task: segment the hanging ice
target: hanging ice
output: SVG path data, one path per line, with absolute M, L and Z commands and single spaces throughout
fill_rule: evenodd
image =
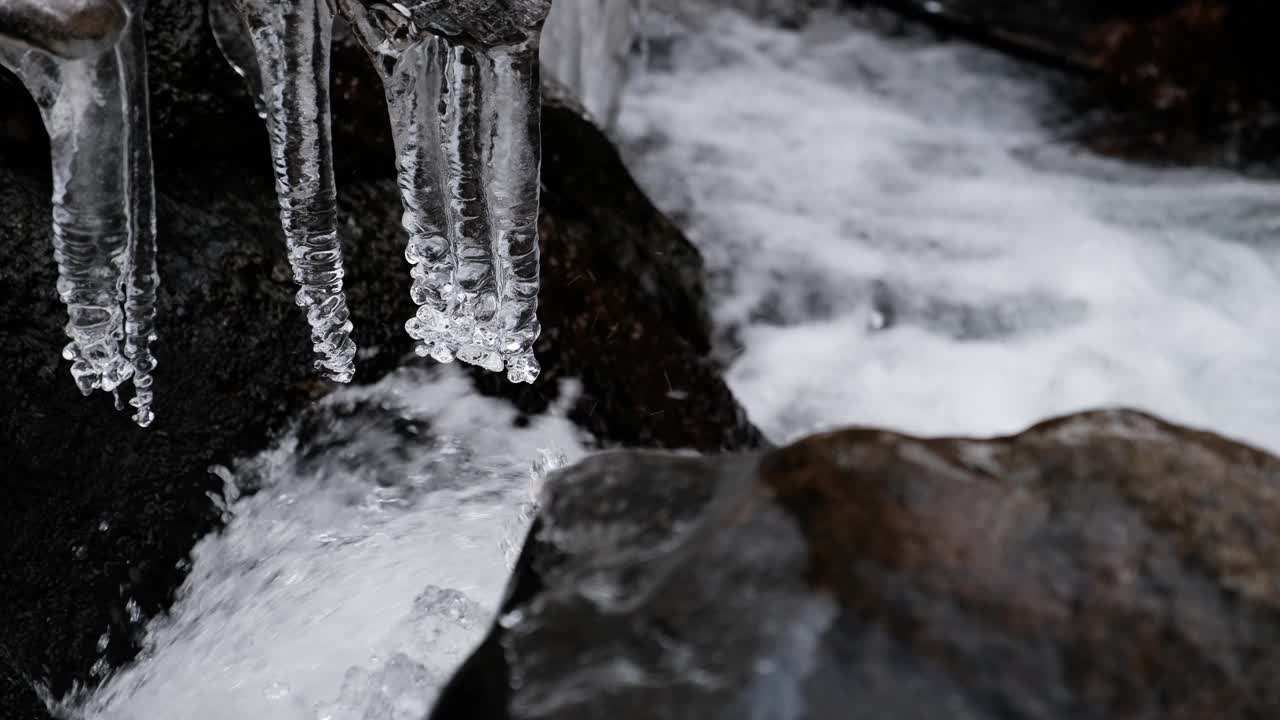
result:
M 539 333 L 536 311 L 539 271 L 537 225 L 540 159 L 539 31 L 550 7 L 550 0 L 520 0 L 501 10 L 482 0 L 430 0 L 392 4 L 359 0 L 340 0 L 340 6 L 373 59 L 383 80 L 396 148 L 405 227 L 409 234 L 406 258 L 413 267 L 411 295 L 420 310 L 405 325 L 410 335 L 420 341 L 417 352 L 447 363 L 455 357 L 497 372 L 505 369 L 512 382 L 533 382 L 540 370 L 531 348 Z
M 619 111 L 621 94 L 630 69 L 630 50 L 636 31 L 637 0 L 556 0 L 546 21 L 541 40 L 541 60 L 551 76 L 575 96 L 601 127 L 610 128 L 615 122 Z
M 536 316 L 539 270 L 537 227 L 540 159 L 539 38 L 551 0 L 419 0 L 391 5 L 360 0 L 340 0 L 383 76 L 395 136 L 414 301 L 421 307 L 406 327 L 420 342 L 418 351 L 446 362 L 456 358 L 506 374 L 513 382 L 533 382 L 540 370 L 531 350 L 540 330 Z M 151 424 L 156 275 L 155 228 L 143 14 L 145 0 L 0 0 L 0 63 L 17 74 L 36 100 L 51 140 L 53 172 L 53 231 L 59 295 L 68 308 L 66 357 L 80 391 L 116 391 L 132 378 L 136 423 Z M 335 0 L 213 0 L 209 16 L 223 54 L 250 82 L 269 132 L 281 219 L 301 305 L 305 307 L 320 368 L 339 382 L 352 379 L 355 350 L 344 292 L 341 250 L 337 235 L 328 91 L 329 51 Z
M 71 341 L 63 350 L 78 388 L 88 396 L 95 388 L 113 392 L 132 377 L 135 390 L 133 420 L 145 427 L 151 423 L 154 322 L 156 289 L 154 207 L 142 0 L 122 4 L 116 0 L 0 0 L 0 62 L 19 77 L 37 102 L 50 138 L 53 182 L 53 244 L 59 275 L 57 290 L 70 315 L 65 329 Z
M 344 273 L 336 217 L 336 192 L 333 174 L 329 104 L 329 57 L 333 9 L 331 0 L 230 0 L 242 18 L 254 52 L 260 82 L 262 100 L 270 141 L 280 215 L 294 277 L 300 288 L 297 294 L 297 304 L 305 309 L 318 359 L 315 366 L 336 381 L 347 382 L 353 377 L 355 348 L 343 286 Z M 239 36 L 219 36 L 219 42 L 231 63 L 245 75 L 244 57 L 227 49 L 242 47 Z M 228 28 L 214 23 L 215 33 Z

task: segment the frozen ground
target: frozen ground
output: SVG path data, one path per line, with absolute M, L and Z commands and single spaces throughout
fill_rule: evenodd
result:
M 1012 432 L 1048 415 L 1096 405 L 1129 404 L 1280 450 L 1280 352 L 1280 286 L 1276 279 L 1280 186 L 1205 173 L 1151 171 L 1073 154 L 1038 121 L 1044 90 L 1000 59 L 972 49 L 887 40 L 831 18 L 800 34 L 764 28 L 736 14 L 702 16 L 697 33 L 677 32 L 671 55 L 634 81 L 625 98 L 620 129 L 631 163 L 659 204 L 683 220 L 715 271 L 716 313 L 729 347 L 742 349 L 730 367 L 730 380 L 756 421 L 777 441 L 840 423 L 873 423 L 924 433 Z M 506 573 L 504 545 L 519 539 L 532 468 L 547 448 L 573 458 L 582 450 L 569 423 L 553 415 L 517 431 L 505 406 L 474 395 L 458 374 L 404 371 L 374 387 L 342 390 L 277 448 L 222 473 L 262 491 L 230 502 L 228 527 L 196 547 L 191 576 L 170 618 L 152 623 L 147 656 L 68 711 L 102 720 L 419 720 L 440 684 L 482 631 Z

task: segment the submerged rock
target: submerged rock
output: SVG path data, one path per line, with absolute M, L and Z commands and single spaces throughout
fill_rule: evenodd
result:
M 333 387 L 312 374 L 306 323 L 297 306 L 280 233 L 266 136 L 238 77 L 223 63 L 207 27 L 203 3 L 153 0 L 148 9 L 160 266 L 155 425 L 141 431 L 104 396 L 80 397 L 60 356 L 66 312 L 56 296 L 50 233 L 48 149 L 32 102 L 12 79 L 0 72 L 0 351 L 0 509 L 0 715 L 9 720 L 47 717 L 30 684 L 47 681 L 54 695 L 91 678 L 90 668 L 100 656 L 117 665 L 133 655 L 143 622 L 165 607 L 184 572 L 181 565 L 195 539 L 216 528 L 219 513 L 207 496 L 222 486 L 205 468 L 262 448 L 299 407 Z M 551 102 L 545 109 L 542 337 L 537 347 L 545 375 L 535 386 L 515 386 L 478 372 L 476 384 L 535 413 L 554 399 L 562 379 L 578 379 L 581 390 L 572 415 L 601 442 L 713 450 L 761 443 L 706 354 L 709 345 L 698 253 L 637 189 L 604 136 L 572 110 Z M 363 50 L 343 40 L 335 45 L 333 106 L 342 238 L 347 256 L 347 291 L 362 352 L 357 381 L 371 381 L 400 363 L 412 347 L 402 325 L 413 314 L 390 137 L 381 87 Z
M 1280 710 L 1280 459 L 1214 435 L 1178 427 L 1136 412 L 1101 410 L 1046 422 L 1016 436 L 991 440 L 921 439 L 878 430 L 856 429 L 817 436 L 773 452 L 705 459 L 629 451 L 594 457 L 553 477 L 499 622 L 444 694 L 431 720 L 518 718 L 733 718 L 833 720 L 934 719 L 1142 720 L 1271 718 Z

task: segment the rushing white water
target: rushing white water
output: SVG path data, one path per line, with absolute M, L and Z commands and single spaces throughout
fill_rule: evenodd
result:
M 924 433 L 1005 433 L 1055 414 L 1102 405 L 1128 405 L 1280 450 L 1280 371 L 1272 360 L 1279 352 L 1280 186 L 1223 173 L 1146 169 L 1077 152 L 1045 126 L 1047 93 L 1041 81 L 1007 60 L 967 46 L 884 38 L 845 19 L 826 16 L 799 33 L 766 28 L 732 12 L 701 15 L 697 32 L 674 31 L 670 57 L 633 81 L 625 97 L 620 132 L 642 184 L 660 206 L 681 219 L 707 258 L 716 288 L 715 317 L 742 345 L 727 378 L 753 419 L 775 440 L 854 422 Z
M 630 85 L 620 126 L 633 166 L 658 202 L 686 224 L 714 270 L 717 320 L 743 346 L 729 379 L 753 416 L 776 440 L 851 421 L 925 432 L 1008 432 L 1055 413 L 1103 404 L 1129 403 L 1280 449 L 1280 372 L 1267 362 L 1280 347 L 1274 236 L 1280 187 L 1221 174 L 1148 170 L 1075 154 L 1040 122 L 1044 88 L 1008 62 L 971 48 L 885 39 L 840 19 L 827 19 L 802 32 L 769 29 L 732 12 L 699 16 L 697 29 L 678 32 L 669 58 Z M 416 719 L 488 619 L 529 494 L 528 469 L 544 447 L 579 453 L 567 421 L 554 415 L 517 430 L 506 405 L 475 396 L 460 376 L 404 371 L 373 388 L 346 388 L 325 402 L 328 408 L 278 447 L 234 469 L 235 477 L 264 487 L 231 503 L 228 529 L 201 542 L 194 553 L 191 576 L 169 618 L 151 624 L 146 657 L 75 706 L 90 718 Z
M 149 625 L 144 656 L 88 697 L 77 697 L 61 709 L 65 715 L 116 720 L 260 718 L 264 720 L 421 718 L 443 682 L 487 628 L 529 517 L 527 506 L 547 468 L 581 455 L 578 432 L 555 411 L 523 427 L 514 427 L 515 411 L 500 401 L 478 397 L 461 373 L 404 369 L 372 387 L 347 387 L 329 397 L 276 447 L 231 469 L 215 468 L 228 481 L 227 528 L 202 540 L 193 551 L 190 575 L 169 615 Z M 237 485 L 260 488 L 241 498 Z
M 142 1 L 119 3 L 112 0 L 59 0 L 44 6 L 23 2 L 7 7 L 0 34 L 0 64 L 15 72 L 35 99 L 50 137 L 53 183 L 53 246 L 59 274 L 57 291 L 68 310 L 67 334 L 71 341 L 63 350 L 78 388 L 86 395 L 97 389 L 116 393 L 131 378 L 136 392 L 129 402 L 137 409 L 132 419 L 144 428 L 153 421 L 151 372 L 156 364 L 149 348 L 153 340 L 156 290 L 154 195 L 150 139 Z

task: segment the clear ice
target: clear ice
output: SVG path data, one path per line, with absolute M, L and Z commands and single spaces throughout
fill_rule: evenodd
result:
M 456 358 L 531 384 L 540 373 L 532 348 L 538 336 L 540 118 L 539 39 L 551 0 L 421 0 L 392 4 L 362 0 L 338 0 L 383 78 L 394 135 L 416 314 L 405 325 L 421 353 L 446 363 Z M 35 99 L 50 137 L 53 172 L 53 242 L 59 273 L 57 291 L 68 309 L 66 357 L 78 388 L 87 395 L 97 388 L 114 393 L 132 378 L 134 420 L 145 428 L 152 420 L 156 288 L 155 218 L 143 14 L 146 0 L 0 0 L 0 63 L 15 73 Z M 345 383 L 353 377 L 356 350 L 343 285 L 344 270 L 337 226 L 329 99 L 329 55 L 336 0 L 212 0 L 208 18 L 225 57 L 248 82 L 268 129 L 281 220 L 301 306 L 306 310 L 319 370 Z
M 134 380 L 133 421 L 144 427 L 152 423 L 152 371 L 156 288 L 154 196 L 148 113 L 143 0 L 122 3 L 115 0 L 10 0 L 0 3 L 0 62 L 19 77 L 37 103 L 50 138 L 53 182 L 53 245 L 59 276 L 56 290 L 68 309 L 69 320 L 65 329 L 70 340 L 63 352 L 78 388 L 87 396 L 96 388 L 115 393 L 127 380 Z
M 637 30 L 635 18 L 638 0 L 556 0 L 547 19 L 542 34 L 540 58 L 548 73 L 576 98 L 601 127 L 609 129 L 615 124 L 620 108 L 621 94 L 630 70 L 630 49 Z
M 405 328 L 418 342 L 417 353 L 446 363 L 456 358 L 495 371 L 505 370 L 511 382 L 534 382 L 540 370 L 531 350 L 541 329 L 535 316 L 539 283 L 538 217 L 540 157 L 540 95 L 538 53 L 540 29 L 550 7 L 549 0 L 522 0 L 501 11 L 480 0 L 427 0 L 406 4 L 341 0 L 340 7 L 373 59 L 383 81 L 395 143 L 405 227 L 409 235 L 405 258 L 412 266 L 411 297 L 420 308 Z
M 257 83 L 250 81 L 251 89 L 262 88 L 260 110 L 264 113 L 269 135 L 281 219 L 294 278 L 300 288 L 295 302 L 306 310 L 314 349 L 318 356 L 315 366 L 333 380 L 349 383 L 354 373 L 355 347 L 343 285 L 344 270 L 337 230 L 336 188 L 333 173 L 329 103 L 329 68 L 331 32 L 334 13 L 330 0 L 230 0 L 244 22 L 253 49 L 259 76 Z M 220 35 L 218 44 L 241 74 L 246 74 L 244 57 L 227 49 L 239 47 L 240 37 Z M 225 25 L 213 24 L 215 32 L 227 30 Z

